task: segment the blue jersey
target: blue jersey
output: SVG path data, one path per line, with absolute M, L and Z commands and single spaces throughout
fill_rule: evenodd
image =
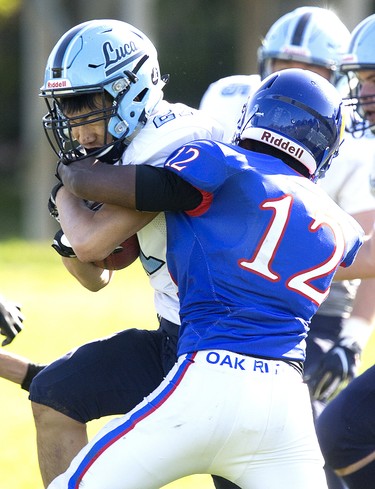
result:
M 363 231 L 353 218 L 340 209 L 322 189 L 275 157 L 245 150 L 235 146 L 209 141 L 196 141 L 179 149 L 167 160 L 165 167 L 174 172 L 200 190 L 204 197 L 200 206 L 192 212 L 167 212 L 168 248 L 167 259 L 170 272 L 179 287 L 180 313 L 182 323 L 178 354 L 216 348 L 256 356 L 303 361 L 305 357 L 305 340 L 310 319 L 327 296 L 334 273 L 339 265 L 351 265 L 362 242 Z

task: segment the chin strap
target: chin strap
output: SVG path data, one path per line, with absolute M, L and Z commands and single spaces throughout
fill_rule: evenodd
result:
M 113 165 L 114 164 L 119 160 L 126 149 L 128 145 L 124 140 L 120 140 L 115 143 L 109 148 L 105 151 L 97 156 L 98 160 L 104 163 Z

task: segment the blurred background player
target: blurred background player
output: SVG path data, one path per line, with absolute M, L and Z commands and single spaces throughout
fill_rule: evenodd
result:
M 345 93 L 346 87 L 339 70 L 342 55 L 347 52 L 350 36 L 349 30 L 331 10 L 315 7 L 301 7 L 281 17 L 269 30 L 258 52 L 259 75 L 235 76 L 224 78 L 212 84 L 202 98 L 200 108 L 207 111 L 224 125 L 226 141 L 232 137 L 236 123 L 236 112 L 249 94 L 255 89 L 259 79 L 274 71 L 292 67 L 300 67 L 319 73 Z M 375 310 L 375 280 L 334 282 L 328 297 L 312 320 L 310 333 L 307 339 L 307 355 L 305 365 L 305 380 L 309 385 L 314 413 L 317 417 L 329 400 L 356 375 L 361 353 L 373 330 Z M 319 183 L 338 204 L 358 221 L 367 233 L 371 231 L 375 218 L 375 200 L 368 186 L 369 175 L 375 152 L 375 142 L 371 133 L 367 132 L 360 139 L 347 132 L 338 158 L 333 163 L 335 171 L 330 172 Z M 344 486 L 327 468 L 327 476 L 330 489 L 338 489 Z
M 349 40 L 350 32 L 335 13 L 327 9 L 316 7 L 300 7 L 280 17 L 270 28 L 258 50 L 258 74 L 246 75 L 234 75 L 222 78 L 210 84 L 202 97 L 199 108 L 208 112 L 224 126 L 224 139 L 231 142 L 238 120 L 238 115 L 247 99 L 258 87 L 262 79 L 273 72 L 286 67 L 298 67 L 313 70 L 336 85 L 339 75 L 338 71 L 341 55 L 345 53 Z
M 103 236 L 96 233 L 89 235 L 86 228 L 74 229 L 64 222 L 64 211 L 58 216 L 74 247 L 69 251 L 56 238 L 55 245 L 61 254 L 66 267 L 81 283 L 91 290 L 98 290 L 109 282 L 112 274 L 90 263 L 104 257 L 129 235 L 132 235 L 149 222 L 138 234 L 143 265 L 155 292 L 155 307 L 160 323 L 158 331 L 129 329 L 102 340 L 91 342 L 71 352 L 42 370 L 32 383 L 30 393 L 37 432 L 38 457 L 43 481 L 45 485 L 66 469 L 74 456 L 87 442 L 86 422 L 106 415 L 123 414 L 133 407 L 158 385 L 175 362 L 177 337 L 179 326 L 179 305 L 176 286 L 171 280 L 165 262 L 166 236 L 164 214 L 156 215 L 123 210 L 121 221 L 123 238 L 117 243 L 109 227 Z M 165 81 L 160 75 L 156 49 L 148 38 L 136 28 L 126 23 L 113 20 L 98 20 L 80 24 L 67 31 L 53 48 L 47 63 L 45 81 L 40 93 L 47 101 L 48 113 L 44 119 L 45 129 L 52 145 L 59 157 L 70 162 L 82 158 L 89 153 L 108 163 L 162 165 L 171 151 L 190 140 L 203 138 L 222 139 L 222 129 L 208 116 L 183 104 L 171 104 L 163 100 L 163 88 Z M 110 215 L 111 209 L 104 205 L 95 213 L 81 202 L 91 215 Z M 215 484 L 220 489 L 237 487 L 216 477 Z M 51 210 L 60 185 L 53 189 L 50 204 Z M 63 79 L 65 89 L 56 89 L 56 79 Z M 85 256 L 85 264 L 74 256 Z M 123 47 L 130 46 L 131 56 Z M 113 58 L 113 52 L 122 53 Z
M 99 162 L 81 161 L 57 167 L 64 186 L 57 194 L 58 209 L 67 189 L 79 196 L 146 211 L 166 211 L 168 238 L 168 267 L 178 286 L 182 324 L 178 347 L 179 360 L 159 388 L 127 415 L 110 423 L 75 459 L 67 472 L 51 483 L 50 489 L 64 489 L 68 487 L 158 488 L 175 479 L 194 473 L 215 473 L 234 481 L 244 489 L 287 487 L 318 489 L 327 486 L 318 452 L 308 389 L 302 379 L 302 366 L 305 355 L 305 339 L 311 317 L 324 299 L 336 269 L 340 264 L 349 265 L 356 255 L 362 231 L 353 218 L 339 208 L 315 182 L 327 169 L 338 148 L 343 130 L 340 95 L 329 82 L 311 71 L 296 69 L 282 71 L 270 76 L 259 88 L 244 112 L 234 146 L 207 140 L 192 142 L 173 152 L 162 169 L 145 165 L 109 166 Z M 274 142 L 279 136 L 295 151 L 280 149 Z M 308 269 L 309 281 L 304 281 Z
M 344 480 L 350 489 L 367 489 L 375 486 L 375 365 L 353 381 L 334 399 L 323 412 L 317 423 L 317 431 L 326 461 Z M 351 92 L 350 102 L 354 104 L 351 128 L 360 141 L 373 138 L 372 132 L 375 131 L 375 56 L 373 48 L 375 41 L 375 15 L 371 15 L 358 24 L 352 33 L 348 54 L 343 58 L 341 70 L 348 75 Z M 374 295 L 370 300 L 374 303 Z

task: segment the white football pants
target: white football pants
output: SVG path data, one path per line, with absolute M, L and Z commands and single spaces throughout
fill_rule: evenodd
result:
M 233 481 L 243 489 L 327 489 L 322 458 L 315 433 L 308 390 L 299 373 L 285 362 L 260 359 L 221 350 L 213 350 L 182 356 L 159 387 L 126 416 L 110 421 L 73 461 L 69 469 L 50 484 L 49 489 L 157 489 L 176 479 L 193 474 L 215 474 Z

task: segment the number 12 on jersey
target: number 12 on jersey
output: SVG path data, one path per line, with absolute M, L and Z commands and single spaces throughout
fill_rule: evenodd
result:
M 265 231 L 252 258 L 248 259 L 240 259 L 238 262 L 240 267 L 247 271 L 255 273 L 273 282 L 279 281 L 281 278 L 277 271 L 272 269 L 272 264 L 283 236 L 287 228 L 293 203 L 293 197 L 290 195 L 285 195 L 278 199 L 265 201 L 259 206 L 263 210 L 272 210 L 272 215 L 269 225 Z M 287 278 L 286 283 L 286 287 L 306 297 L 318 305 L 320 305 L 329 293 L 329 289 L 324 291 L 320 291 L 309 283 L 313 280 L 330 274 L 340 263 L 345 250 L 345 243 L 342 231 L 337 222 L 326 215 L 317 216 L 312 221 L 309 227 L 309 232 L 315 232 L 322 226 L 327 226 L 332 230 L 336 245 L 331 255 L 324 261 L 309 269 L 300 271 L 292 276 Z

